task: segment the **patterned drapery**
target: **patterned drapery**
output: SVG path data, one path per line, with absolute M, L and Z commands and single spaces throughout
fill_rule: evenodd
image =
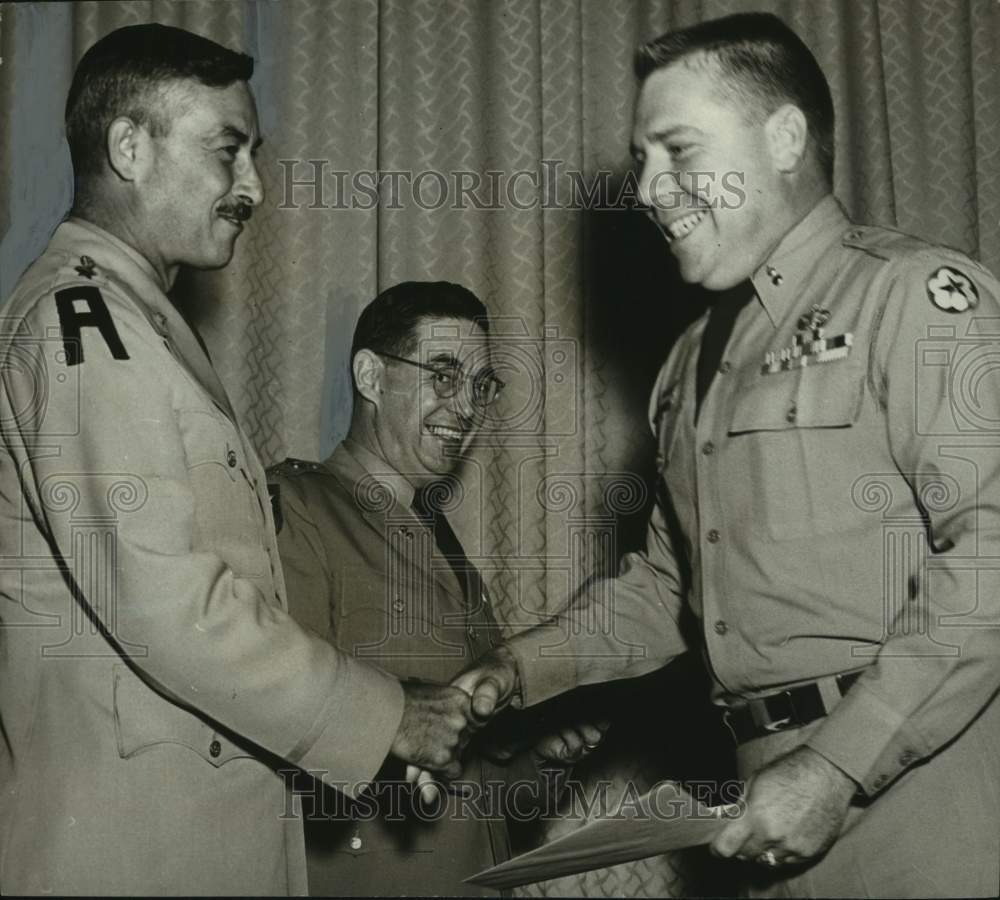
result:
M 697 312 L 697 304 L 681 289 L 659 238 L 638 213 L 621 208 L 634 89 L 630 58 L 637 44 L 670 28 L 739 10 L 766 9 L 782 15 L 811 45 L 831 81 L 838 114 L 836 192 L 856 219 L 893 226 L 966 250 L 1000 273 L 1000 5 L 992 0 L 288 0 L 153 0 L 146 2 L 0 5 L 0 232 L 0 292 L 4 297 L 68 206 L 71 188 L 67 154 L 60 140 L 61 106 L 76 59 L 97 37 L 123 24 L 152 20 L 186 27 L 256 56 L 255 88 L 265 139 L 259 161 L 268 199 L 241 240 L 234 263 L 222 272 L 187 275 L 177 287 L 177 301 L 197 320 L 231 396 L 265 461 L 325 455 L 346 430 L 351 405 L 347 355 L 356 315 L 377 291 L 401 279 L 426 278 L 462 281 L 484 298 L 493 313 L 507 395 L 468 472 L 460 527 L 471 555 L 479 554 L 502 618 L 514 629 L 558 604 L 584 577 L 606 566 L 640 533 L 651 458 L 644 404 L 656 370 L 678 329 Z M 556 884 L 560 892 L 664 895 L 682 883 L 665 858 Z M 633 770 L 654 750 L 638 749 L 617 771 Z

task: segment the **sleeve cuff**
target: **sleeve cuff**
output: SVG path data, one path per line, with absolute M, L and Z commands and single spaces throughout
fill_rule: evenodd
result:
M 376 667 L 358 662 L 349 657 L 343 657 L 330 690 L 330 699 L 310 734 L 300 741 L 301 755 L 291 754 L 290 760 L 349 796 L 356 797 L 374 779 L 390 750 L 403 715 L 404 695 L 400 682 Z
M 578 685 L 577 663 L 576 658 L 567 647 L 560 651 L 560 644 L 565 643 L 565 633 L 555 624 L 534 627 L 528 631 L 510 638 L 505 642 L 517 666 L 520 701 L 520 706 L 534 705 L 573 688 Z
M 908 768 L 929 752 L 910 730 L 904 717 L 866 688 L 863 680 L 856 684 L 822 724 L 807 740 L 806 744 L 839 768 L 860 785 L 863 792 L 869 796 L 876 794 Z

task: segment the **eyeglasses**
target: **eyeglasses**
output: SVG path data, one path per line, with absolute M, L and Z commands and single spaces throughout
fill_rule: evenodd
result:
M 485 369 L 477 372 L 470 378 L 459 364 L 445 364 L 433 365 L 383 352 L 375 351 L 379 356 L 420 368 L 433 374 L 432 385 L 437 397 L 441 399 L 449 399 L 455 396 L 468 379 L 471 384 L 470 396 L 474 405 L 481 408 L 487 407 L 496 401 L 505 384 L 490 371 Z

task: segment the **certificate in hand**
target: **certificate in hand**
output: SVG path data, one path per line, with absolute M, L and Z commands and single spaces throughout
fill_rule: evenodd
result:
M 633 802 L 622 805 L 610 815 L 587 822 L 578 829 L 536 849 L 468 878 L 465 882 L 495 888 L 507 888 L 605 867 L 674 850 L 711 842 L 730 817 L 737 815 L 741 807 L 737 805 L 711 807 L 701 803 L 675 782 L 666 781 L 659 784 Z

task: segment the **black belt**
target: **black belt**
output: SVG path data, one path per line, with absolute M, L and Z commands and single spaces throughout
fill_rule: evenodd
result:
M 832 710 L 825 702 L 817 682 L 811 682 L 768 696 L 746 701 L 725 710 L 724 721 L 729 728 L 738 744 L 779 731 L 800 727 L 827 715 Z M 835 681 L 842 697 L 861 675 L 861 670 L 836 676 Z

